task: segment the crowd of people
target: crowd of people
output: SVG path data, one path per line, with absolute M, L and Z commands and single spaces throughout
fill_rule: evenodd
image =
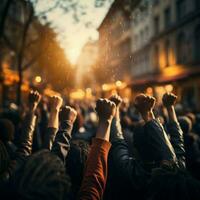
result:
M 171 93 L 163 94 L 162 105 L 157 106 L 155 98 L 141 93 L 131 102 L 124 100 L 118 95 L 112 95 L 109 99 L 101 98 L 94 102 L 71 102 L 67 103 L 59 96 L 51 96 L 48 100 L 36 91 L 30 91 L 26 105 L 19 109 L 7 108 L 0 113 L 0 199 L 39 200 L 73 200 L 77 199 L 86 200 L 118 200 L 122 199 L 169 200 L 177 199 L 186 200 L 200 200 L 200 115 L 185 108 L 176 105 L 177 96 Z

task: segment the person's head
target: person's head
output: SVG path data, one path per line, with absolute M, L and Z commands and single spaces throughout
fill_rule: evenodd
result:
M 164 167 L 164 168 L 155 169 L 152 174 L 152 178 L 148 188 L 149 194 L 149 200 L 161 200 L 159 199 L 166 200 L 174 200 L 178 199 L 185 200 L 198 200 L 200 196 L 200 182 L 192 177 L 185 171 L 175 168 L 168 169 Z
M 72 187 L 76 187 L 77 189 L 80 187 L 83 176 L 83 174 L 86 162 L 90 148 L 90 147 L 89 143 L 83 140 L 72 140 L 69 152 L 67 157 L 66 164 L 67 173 L 68 173 L 71 179 L 72 183 Z
M 196 122 L 196 118 L 195 114 L 191 113 L 193 112 L 189 112 L 185 115 L 191 120 L 192 123 L 192 127 Z
M 189 134 L 191 132 L 192 128 L 192 123 L 190 119 L 186 116 L 181 116 L 183 117 L 179 117 L 178 120 L 182 130 L 184 134 Z
M 1 177 L 8 168 L 10 159 L 9 156 L 9 155 L 7 151 L 5 146 L 1 140 L 0 143 L 0 180 L 1 178 Z
M 31 155 L 20 170 L 14 181 L 14 185 L 17 187 L 16 191 L 18 198 L 23 200 L 27 199 L 31 200 L 34 199 L 41 200 L 45 199 L 52 200 L 62 200 L 68 191 L 70 186 L 70 182 L 68 177 L 65 172 L 65 168 L 61 160 L 54 154 L 46 150 L 43 150 Z
M 14 139 L 14 135 L 15 129 L 13 124 L 10 120 L 6 119 L 2 118 L 4 119 L 0 119 L 0 140 L 4 141 L 2 142 L 12 141 Z

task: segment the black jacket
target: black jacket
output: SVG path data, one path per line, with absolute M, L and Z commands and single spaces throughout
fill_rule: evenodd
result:
M 110 187 L 111 190 L 106 192 L 112 194 L 108 198 L 118 199 L 123 199 L 123 196 L 120 198 L 120 194 L 128 194 L 127 196 L 134 193 L 135 199 L 138 195 L 140 200 L 141 199 L 145 198 L 145 188 L 147 184 L 151 177 L 151 171 L 155 168 L 159 167 L 162 161 L 162 160 L 166 160 L 170 163 L 173 163 L 180 167 L 184 166 L 184 150 L 182 136 L 182 132 L 179 126 L 176 124 L 171 125 L 171 130 L 174 130 L 171 134 L 171 144 L 162 126 L 158 120 L 153 120 L 149 122 L 144 125 L 143 130 L 141 134 L 134 142 L 140 142 L 136 145 L 140 146 L 139 152 L 140 156 L 132 157 L 129 156 L 128 148 L 127 144 L 124 139 L 120 124 L 120 122 L 118 122 L 114 119 L 112 123 L 111 132 L 111 138 L 112 146 L 109 155 L 109 175 L 108 182 L 115 185 Z M 122 192 L 122 188 L 126 190 L 126 193 Z M 114 190 L 111 188 L 115 188 Z
M 54 141 L 53 144 L 51 151 L 52 152 L 55 154 L 65 163 L 66 158 L 70 148 L 70 144 L 71 134 L 73 126 L 73 125 L 70 121 L 66 120 L 61 122 L 60 127 L 58 133 L 57 133 Z

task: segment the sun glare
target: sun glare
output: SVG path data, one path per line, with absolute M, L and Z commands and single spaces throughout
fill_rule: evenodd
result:
M 73 12 L 70 11 L 65 13 L 60 9 L 56 9 L 48 13 L 47 17 L 52 23 L 52 27 L 55 27 L 56 31 L 58 34 L 58 39 L 62 47 L 65 50 L 67 57 L 72 64 L 76 64 L 78 58 L 84 44 L 90 39 L 94 40 L 98 38 L 98 34 L 97 29 L 104 17 L 112 2 L 113 1 L 109 1 L 105 2 L 104 6 L 97 8 L 95 6 L 95 0 L 83 0 L 77 1 L 80 5 L 84 5 L 87 9 L 87 14 L 80 17 L 79 22 L 75 23 L 73 16 Z M 39 2 L 36 8 L 38 12 L 46 9 L 47 5 L 53 5 L 53 0 L 46 0 Z M 91 22 L 90 20 L 95 18 L 95 20 Z M 87 26 L 88 23 L 91 26 Z

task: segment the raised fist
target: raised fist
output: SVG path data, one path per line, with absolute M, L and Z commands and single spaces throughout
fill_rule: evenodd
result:
M 50 99 L 50 109 L 53 110 L 59 111 L 62 105 L 63 101 L 63 99 L 61 97 L 57 96 L 52 96 Z
M 66 106 L 62 108 L 59 114 L 60 121 L 65 121 L 67 120 L 71 122 L 72 123 L 74 123 L 75 119 L 76 121 L 77 114 L 76 110 L 73 108 L 69 106 Z
M 112 120 L 113 116 L 114 116 L 116 111 L 116 107 L 115 103 L 114 103 L 111 101 L 107 99 L 98 99 L 96 103 L 96 111 L 99 117 L 99 120 L 102 121 Z
M 135 106 L 141 114 L 142 113 L 146 113 L 153 110 L 154 106 L 155 106 L 155 102 L 156 102 L 155 98 L 144 94 L 138 94 L 140 95 L 136 96 L 135 101 Z
M 115 103 L 116 107 L 119 107 L 122 102 L 122 99 L 119 95 L 115 94 L 116 95 L 112 95 L 109 99 L 111 101 Z
M 177 98 L 177 96 L 172 93 L 166 93 L 163 95 L 162 102 L 163 100 L 163 105 L 166 107 L 174 106 L 176 102 Z
M 29 99 L 29 104 L 32 110 L 35 110 L 37 107 L 40 101 L 41 97 L 41 96 L 38 91 L 33 91 L 31 90 L 29 94 L 28 101 Z

